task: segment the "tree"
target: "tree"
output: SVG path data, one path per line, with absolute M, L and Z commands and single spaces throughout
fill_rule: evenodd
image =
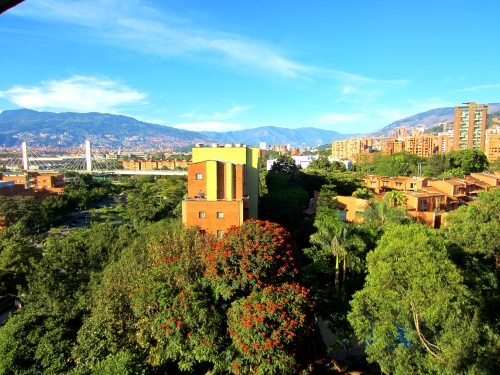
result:
M 201 251 L 205 244 L 205 238 L 199 236 L 196 230 L 186 230 L 179 220 L 165 220 L 140 228 L 138 233 L 131 237 L 117 261 L 109 265 L 104 272 L 102 282 L 94 288 L 90 304 L 93 310 L 78 333 L 78 341 L 73 350 L 72 354 L 82 374 L 92 373 L 100 362 L 117 355 L 125 348 L 129 348 L 133 356 L 138 356 L 144 364 L 147 364 L 160 373 L 171 373 L 164 366 L 178 367 L 173 358 L 185 364 L 199 362 L 201 351 L 190 356 L 190 343 L 186 341 L 186 336 L 169 336 L 167 331 L 161 325 L 168 323 L 171 317 L 184 309 L 182 313 L 186 317 L 200 314 L 201 310 L 193 304 L 191 312 L 184 305 L 174 306 L 181 293 L 189 293 L 195 288 L 200 291 L 197 281 L 201 279 L 203 268 Z M 208 293 L 199 298 L 205 301 Z
M 347 262 L 353 258 L 360 248 L 364 248 L 364 243 L 360 237 L 356 232 L 356 226 L 351 224 L 342 222 L 337 211 L 336 215 L 322 216 L 316 218 L 314 225 L 318 231 L 312 235 L 310 239 L 311 243 L 319 245 L 325 250 L 331 253 L 335 258 L 335 288 L 340 289 L 340 277 L 339 258 L 343 257 L 343 284 L 345 284 L 347 269 Z
M 289 187 L 281 189 L 274 189 L 261 198 L 259 206 L 259 218 L 262 220 L 268 220 L 279 224 L 289 231 L 292 232 L 299 228 L 304 218 L 304 211 L 307 207 L 309 201 L 309 197 L 306 191 L 299 187 Z M 270 173 L 269 175 L 278 174 L 276 173 Z
M 0 228 L 6 228 L 17 222 L 22 223 L 28 230 L 39 224 L 43 223 L 45 219 L 44 213 L 39 202 L 34 197 L 28 196 L 18 196 L 10 197 L 0 196 Z
M 375 199 L 371 199 L 369 202 L 369 206 L 362 212 L 356 213 L 360 218 L 364 219 L 364 225 L 370 228 L 376 232 L 376 238 L 388 227 L 400 224 L 408 223 L 410 219 L 405 208 L 398 206 L 391 208 L 391 204 L 388 199 L 381 200 Z
M 463 150 L 454 150 L 447 154 L 450 164 L 450 168 L 460 168 L 467 175 L 471 173 L 478 172 L 482 172 L 488 169 L 489 163 L 487 158 L 483 151 L 476 149 L 465 149 Z
M 328 171 L 332 168 L 332 164 L 329 160 L 328 157 L 322 156 L 318 157 L 320 158 L 314 160 L 309 164 L 308 168 L 313 169 L 319 169 Z
M 74 364 L 71 357 L 71 350 L 85 315 L 89 312 L 92 286 L 99 280 L 99 275 L 109 262 L 131 237 L 127 228 L 115 228 L 109 225 L 99 225 L 87 231 L 76 231 L 70 236 L 61 240 L 49 236 L 41 261 L 32 264 L 32 271 L 28 278 L 28 287 L 25 291 L 29 303 L 21 309 L 0 328 L 0 373 L 10 374 L 57 373 L 69 370 Z
M 500 171 L 500 159 L 498 159 L 490 163 L 489 170 L 491 172 Z
M 262 285 L 269 285 L 293 280 L 299 272 L 296 264 L 295 249 L 289 233 L 277 224 L 268 221 L 248 220 L 240 227 L 230 227 L 218 242 L 209 243 L 204 253 L 206 267 L 204 275 L 206 282 L 210 284 L 216 295 L 220 295 L 224 300 L 232 300 L 236 297 L 246 295 Z
M 161 152 L 156 152 L 153 156 L 153 160 L 164 160 L 165 156 L 165 154 Z
M 299 169 L 295 163 L 294 159 L 291 157 L 287 155 L 279 155 L 276 160 L 271 167 L 270 172 L 285 172 L 289 174 L 291 174 L 296 173 Z
M 439 153 L 435 153 L 425 160 L 425 164 L 423 168 L 423 175 L 427 177 L 437 177 L 448 171 L 451 167 L 450 166 L 450 162 L 448 156 L 445 154 Z
M 233 302 L 227 313 L 228 323 L 228 331 L 238 355 L 230 362 L 229 371 L 235 374 L 257 374 L 261 375 L 274 374 L 293 374 L 300 371 L 300 362 L 304 362 L 304 357 L 298 349 L 313 329 L 310 325 L 313 305 L 309 298 L 309 290 L 296 283 L 286 283 L 279 285 L 271 285 L 255 291 L 248 296 Z
M 357 198 L 364 199 L 369 199 L 373 198 L 373 193 L 370 189 L 363 187 L 364 188 L 359 188 L 351 195 Z
M 369 361 L 378 361 L 384 373 L 401 374 L 417 373 L 422 374 L 447 374 L 464 373 L 474 365 L 480 336 L 477 315 L 478 302 L 474 295 L 463 283 L 463 277 L 457 268 L 449 258 L 445 241 L 441 236 L 436 236 L 434 230 L 420 224 L 394 227 L 382 237 L 376 249 L 367 256 L 368 273 L 364 288 L 355 294 L 352 303 L 352 310 L 348 317 L 355 331 L 357 337 L 367 343 L 366 351 Z
M 401 191 L 394 190 L 385 194 L 384 199 L 386 201 L 387 201 L 390 208 L 399 207 L 404 207 L 406 204 L 407 198 L 403 192 Z
M 417 175 L 417 165 L 424 160 L 418 156 L 404 152 L 391 155 L 382 156 L 378 155 L 374 157 L 374 161 L 370 164 L 371 173 L 386 176 L 411 176 Z
M 500 293 L 500 188 L 494 188 L 489 191 L 479 193 L 477 200 L 451 213 L 446 220 L 452 225 L 446 226 L 446 232 L 449 239 L 470 253 L 478 253 L 493 261 L 495 265 L 497 281 L 497 287 Z

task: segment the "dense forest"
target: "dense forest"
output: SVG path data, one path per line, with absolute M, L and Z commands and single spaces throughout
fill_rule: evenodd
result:
M 383 200 L 372 200 L 357 223 L 344 223 L 337 212 L 336 194 L 371 198 L 360 178 L 368 171 L 388 175 L 416 175 L 418 161 L 405 153 L 355 165 L 356 171 L 347 171 L 344 165 L 321 158 L 304 170 L 299 169 L 286 157 L 280 157 L 270 171 L 261 170 L 259 218 L 227 230 L 221 238 L 200 235 L 195 228 L 187 229 L 182 226 L 180 203 L 186 192 L 186 177 L 178 176 L 163 178 L 142 177 L 115 183 L 93 181 L 89 176 L 82 176 L 75 186 L 68 186 L 66 197 L 39 202 L 28 198 L 0 198 L 0 295 L 19 295 L 24 305 L 0 326 L 0 374 L 298 374 L 335 374 L 354 369 L 355 364 L 326 361 L 330 349 L 347 349 L 352 336 L 364 343 L 368 362 L 378 364 L 370 369 L 387 374 L 497 374 L 500 364 L 500 189 L 480 193 L 478 199 L 446 215 L 446 226 L 436 230 L 414 222 L 405 211 L 401 192 L 389 192 Z M 480 153 L 459 152 L 426 161 L 422 171 L 436 177 L 492 169 Z M 108 208 L 91 208 L 91 227 L 70 231 L 66 236 L 45 233 L 47 225 L 55 228 L 73 213 L 92 206 L 111 195 L 118 203 Z M 330 348 L 325 345 L 315 320 L 321 316 L 335 334 L 336 344 Z M 314 190 L 321 191 L 315 218 L 303 216 Z

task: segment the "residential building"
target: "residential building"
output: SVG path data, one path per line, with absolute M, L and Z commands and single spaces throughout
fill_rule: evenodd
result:
M 490 163 L 498 160 L 500 153 L 500 130 L 498 126 L 499 125 L 495 125 L 491 128 L 486 131 L 485 148 L 485 153 Z
M 64 185 L 65 183 L 63 174 L 21 171 L 17 172 L 4 172 L 0 173 L 0 195 L 5 196 L 14 196 L 18 195 L 33 196 L 38 199 L 42 200 L 52 195 L 60 195 L 64 194 Z
M 481 151 L 485 151 L 485 147 L 486 125 L 488 105 L 484 104 L 476 104 L 475 102 L 471 102 L 464 105 L 455 107 L 454 130 L 454 150 L 471 149 L 480 149 Z
M 259 148 L 243 147 L 199 147 L 193 148 L 193 161 L 188 167 L 188 198 L 182 202 L 183 221 L 187 227 L 198 226 L 202 233 L 210 233 L 220 236 L 230 227 L 234 225 L 240 225 L 249 218 L 258 219 L 258 203 L 259 173 L 258 168 Z

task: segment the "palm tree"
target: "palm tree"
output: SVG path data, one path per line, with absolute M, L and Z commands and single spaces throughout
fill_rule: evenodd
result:
M 351 195 L 357 198 L 364 199 L 368 199 L 373 198 L 374 195 L 372 191 L 369 189 L 365 187 L 361 187 L 363 188 L 357 188 L 356 191 Z
M 407 199 L 403 192 L 401 191 L 394 190 L 389 192 L 384 196 L 384 200 L 385 200 L 389 203 L 389 207 L 391 208 L 398 207 L 402 207 L 407 204 L 406 203 Z
M 411 220 L 405 208 L 400 205 L 393 206 L 394 200 L 385 198 L 384 200 L 372 199 L 370 201 L 370 205 L 364 211 L 357 214 L 359 217 L 363 218 L 366 224 L 364 225 L 372 228 L 376 236 L 381 235 L 386 227 L 389 226 L 407 223 Z M 402 194 L 405 199 L 404 195 Z
M 320 246 L 325 250 L 331 252 L 335 258 L 335 286 L 338 290 L 340 286 L 340 257 L 343 257 L 343 276 L 342 284 L 345 284 L 347 269 L 347 263 L 350 258 L 354 258 L 355 250 L 357 249 L 364 248 L 365 245 L 357 231 L 357 225 L 344 223 L 340 219 L 340 215 L 336 215 L 319 217 L 315 221 L 314 225 L 318 230 L 310 237 L 311 242 Z

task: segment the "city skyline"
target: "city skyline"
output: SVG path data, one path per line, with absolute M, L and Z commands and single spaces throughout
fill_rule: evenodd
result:
M 396 120 L 435 108 L 456 106 L 463 102 L 492 103 L 499 102 L 500 74 L 495 67 L 495 10 L 500 10 L 500 3 L 484 0 L 479 17 L 471 17 L 465 1 L 423 2 L 405 4 L 391 0 L 380 4 L 361 2 L 356 5 L 340 2 L 303 4 L 280 1 L 269 3 L 261 1 L 230 3 L 217 1 L 206 4 L 199 1 L 170 1 L 160 5 L 144 1 L 121 3 L 114 1 L 96 2 L 30 0 L 0 15 L 2 66 L 0 70 L 0 110 L 23 108 L 59 112 L 105 112 L 130 116 L 143 121 L 190 130 L 238 130 L 267 125 L 292 128 L 311 126 L 346 133 L 364 133 L 381 128 Z

